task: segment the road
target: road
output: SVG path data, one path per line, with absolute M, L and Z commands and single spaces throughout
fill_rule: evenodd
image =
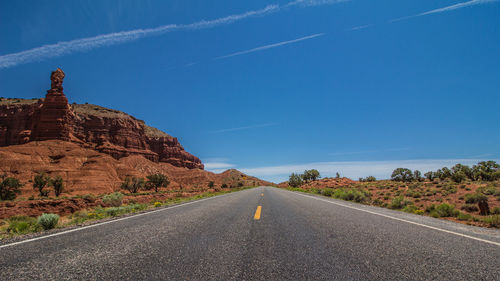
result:
M 500 280 L 500 231 L 467 226 L 415 215 L 269 187 L 260 187 L 167 208 L 67 233 L 11 245 L 0 246 L 0 280 L 408 280 Z

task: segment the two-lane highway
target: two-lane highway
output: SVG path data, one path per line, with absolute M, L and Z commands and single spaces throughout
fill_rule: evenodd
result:
M 194 280 L 452 280 L 500 280 L 500 231 L 471 227 L 414 215 L 268 187 L 260 187 L 163 209 L 45 238 L 0 247 L 0 280 Z

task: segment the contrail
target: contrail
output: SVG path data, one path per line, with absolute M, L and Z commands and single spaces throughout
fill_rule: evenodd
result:
M 219 133 L 236 131 L 252 129 L 256 128 L 260 128 L 264 127 L 275 126 L 279 124 L 277 123 L 268 123 L 264 124 L 260 124 L 247 126 L 241 127 L 232 128 L 224 129 L 213 131 L 210 132 L 212 133 Z
M 394 22 L 403 20 L 422 16 L 439 13 L 450 11 L 466 7 L 483 4 L 491 3 L 500 1 L 500 0 L 470 0 L 472 1 L 463 2 L 459 3 L 449 6 L 432 10 L 415 15 L 399 18 L 391 20 L 390 22 Z
M 137 40 L 141 38 L 160 35 L 169 32 L 181 30 L 189 30 L 210 28 L 221 25 L 233 23 L 251 17 L 262 16 L 280 11 L 281 9 L 296 6 L 313 6 L 340 3 L 347 0 L 297 0 L 281 6 L 279 5 L 269 5 L 262 9 L 249 11 L 212 20 L 204 20 L 189 24 L 170 24 L 148 29 L 140 29 L 100 35 L 93 37 L 84 38 L 50 44 L 35 48 L 15 53 L 8 54 L 0 56 L 0 69 L 12 67 L 18 65 L 66 55 L 76 52 L 88 51 L 97 48 L 119 44 Z
M 310 39 L 324 35 L 324 33 L 318 33 L 320 34 L 315 34 L 295 39 L 287 41 L 280 42 L 263 46 L 257 47 L 252 49 L 241 51 L 226 55 L 214 58 L 214 60 L 217 60 L 232 57 L 250 53 L 261 51 L 268 49 L 277 47 L 298 42 Z

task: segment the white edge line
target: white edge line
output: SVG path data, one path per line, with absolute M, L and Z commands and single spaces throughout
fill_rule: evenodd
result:
M 230 193 L 197 200 L 176 205 L 170 206 L 157 210 L 149 211 L 142 213 L 124 217 L 111 220 L 86 226 L 74 228 L 74 229 L 59 232 L 43 236 L 33 238 L 16 242 L 10 243 L 11 244 L 0 245 L 0 249 L 8 247 L 26 243 L 44 239 L 61 235 L 78 231 L 103 225 L 120 221 L 141 216 L 155 213 L 173 209 L 174 208 L 180 207 L 188 205 L 205 201 L 211 199 L 220 198 L 232 194 L 233 192 Z
M 471 239 L 495 245 L 500 247 L 500 243 L 471 236 L 464 234 L 427 225 L 407 220 L 391 216 L 370 211 L 342 204 L 332 201 L 320 198 L 291 191 L 285 189 L 285 190 L 298 195 L 322 201 L 340 206 L 361 211 L 372 214 L 388 218 L 395 220 L 404 222 L 439 231 L 460 236 Z

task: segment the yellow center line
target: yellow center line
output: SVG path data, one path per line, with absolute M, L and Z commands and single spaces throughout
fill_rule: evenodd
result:
M 255 213 L 254 218 L 254 220 L 259 220 L 261 215 L 261 211 L 262 207 L 260 206 L 258 206 Z

